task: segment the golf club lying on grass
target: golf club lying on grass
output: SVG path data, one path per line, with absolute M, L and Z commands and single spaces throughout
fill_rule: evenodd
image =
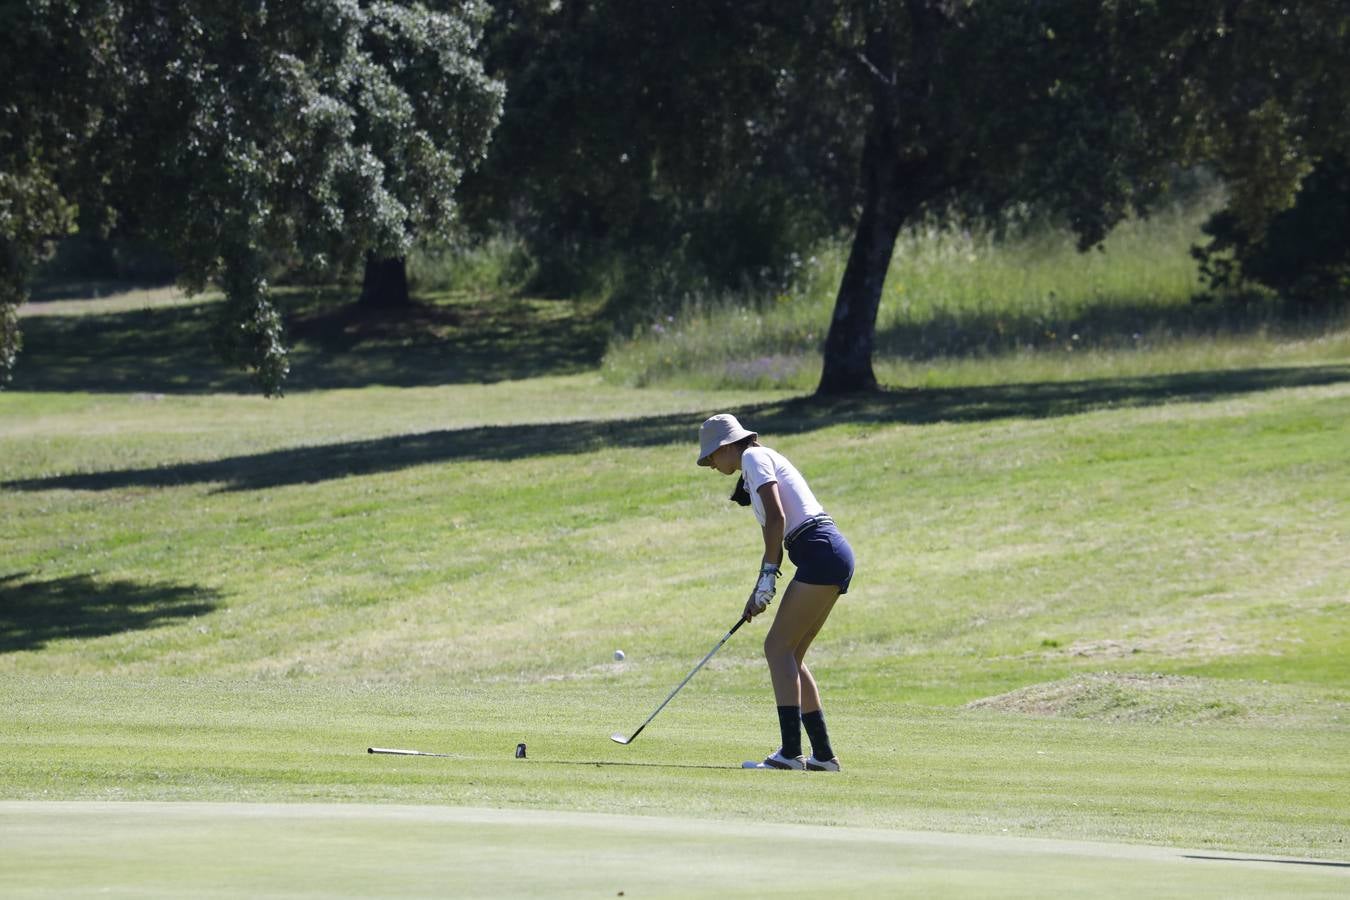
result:
M 630 744 L 641 732 L 671 700 L 731 637 L 748 619 L 742 617 L 738 621 L 665 699 L 630 737 L 625 737 L 620 733 L 615 733 L 610 737 L 614 742 L 624 745 Z
M 406 749 L 387 748 L 369 747 L 367 751 L 370 754 L 399 755 L 412 756 L 450 757 L 452 754 L 437 753 Z

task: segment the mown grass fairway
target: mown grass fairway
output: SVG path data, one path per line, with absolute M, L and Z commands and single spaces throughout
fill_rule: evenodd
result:
M 616 387 L 570 349 L 506 365 L 493 385 L 456 377 L 433 343 L 412 345 L 408 377 L 398 379 L 403 339 L 333 326 L 364 352 L 365 385 L 336 381 L 331 329 L 300 348 L 294 394 L 274 403 L 236 392 L 203 358 L 196 307 L 116 308 L 106 345 L 97 304 L 27 317 L 30 358 L 0 402 L 0 706 L 1 891 L 8 895 L 91 893 L 110 887 L 140 894 L 427 894 L 470 893 L 609 896 L 948 893 L 1344 894 L 1344 865 L 1211 862 L 1187 854 L 1345 862 L 1350 788 L 1350 360 L 1338 354 L 1286 364 L 1104 376 L 1085 358 L 1074 379 L 894 392 L 828 405 L 774 393 Z M 743 629 L 629 748 L 610 743 L 610 732 L 630 733 L 735 620 L 753 579 L 759 536 L 751 516 L 726 501 L 730 482 L 694 465 L 696 426 L 707 413 L 730 409 L 800 466 L 858 551 L 860 572 L 812 652 L 843 773 L 839 777 L 740 771 L 776 746 L 773 702 L 759 651 L 764 621 Z M 584 311 L 544 302 L 517 304 L 501 353 L 589 332 Z M 142 371 L 115 346 L 129 315 L 161 338 Z M 450 753 L 450 758 L 370 757 L 370 745 Z M 192 801 L 193 805 L 32 805 L 34 801 Z M 451 346 L 470 347 L 454 316 L 431 315 Z M 157 386 L 159 374 L 196 358 L 186 383 Z M 1131 845 L 1092 849 L 1016 842 L 1031 838 Z M 783 867 L 810 857 L 816 869 L 783 887 Z M 70 345 L 94 363 L 52 371 Z M 102 385 L 98 359 L 118 375 Z
M 94 890 L 110 885 L 144 896 L 232 897 L 276 892 L 281 884 L 287 896 L 344 897 L 399 895 L 549 897 L 816 897 L 872 897 L 900 892 L 925 897 L 988 895 L 1033 898 L 1057 895 L 1123 896 L 1142 889 L 1151 897 L 1338 896 L 1346 877 L 1303 861 L 1274 858 L 1257 859 L 1119 845 L 898 831 L 714 822 L 659 817 L 419 806 L 227 804 L 0 804 L 0 832 L 11 852 L 27 858 L 25 883 L 60 893 L 77 877 Z M 8 867 L 0 862 L 0 889 L 7 886 Z

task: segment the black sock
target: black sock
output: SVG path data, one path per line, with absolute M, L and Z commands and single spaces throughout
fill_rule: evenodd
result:
M 799 706 L 777 706 L 782 740 L 782 756 L 789 758 L 793 758 L 801 755 L 801 714 Z
M 821 761 L 827 761 L 834 758 L 834 754 L 830 745 L 822 710 L 818 710 L 810 713 L 803 713 L 801 719 L 811 743 L 814 758 Z

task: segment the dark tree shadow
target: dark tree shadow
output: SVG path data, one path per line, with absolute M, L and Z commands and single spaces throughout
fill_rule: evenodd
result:
M 535 456 L 584 453 L 604 448 L 637 448 L 685 443 L 693 448 L 701 419 L 712 410 L 637 418 L 462 428 L 310 447 L 283 449 L 210 461 L 148 468 L 14 480 L 0 485 L 10 490 L 103 490 L 219 483 L 223 490 L 253 490 L 401 470 L 416 465 L 464 460 L 512 460 Z M 970 422 L 1014 417 L 1037 418 L 1070 415 L 1095 409 L 1147 406 L 1179 401 L 1198 402 L 1280 388 L 1325 385 L 1350 380 L 1350 365 L 1207 372 L 1077 382 L 875 392 L 831 401 L 808 397 L 732 409 L 747 425 L 769 436 L 807 432 L 839 424 Z
M 208 302 L 123 312 L 80 315 L 57 315 L 30 312 L 21 319 L 24 347 L 10 384 L 12 390 L 40 392 L 141 393 L 257 393 L 246 373 L 233 371 L 221 365 L 212 354 L 210 336 L 215 307 Z
M 288 392 L 384 385 L 393 387 L 492 382 L 594 370 L 603 359 L 611 328 L 600 315 L 565 300 L 444 293 L 424 295 L 406 308 L 372 311 L 356 304 L 354 288 L 279 289 L 273 297 L 285 315 L 291 370 L 283 389 Z M 24 353 L 12 379 L 13 390 L 41 392 L 146 393 L 258 393 L 250 375 L 222 365 L 212 350 L 214 325 L 221 304 L 204 300 L 123 312 L 69 314 L 43 312 L 44 302 L 134 289 L 134 283 L 62 283 L 39 289 L 23 317 Z M 1342 316 L 1344 304 L 1329 303 L 1319 308 L 1259 299 L 1228 303 L 1099 302 L 1058 315 L 1052 311 L 1000 311 L 992 298 L 988 309 L 958 310 L 882 327 L 876 335 L 878 355 L 910 360 L 1015 354 L 1029 350 L 1132 350 L 1159 335 L 1200 339 L 1217 335 L 1261 332 L 1287 338 L 1321 333 Z
M 1251 295 L 1218 301 L 1188 303 L 1104 301 L 1062 311 L 1048 310 L 1001 309 L 996 297 L 980 308 L 937 312 L 912 321 L 902 321 L 877 329 L 876 344 L 877 355 L 919 361 L 943 358 L 996 357 L 1033 351 L 1129 351 L 1139 349 L 1158 339 L 1211 339 L 1218 336 L 1263 333 L 1272 337 L 1290 340 L 1320 335 L 1343 320 L 1346 304 L 1332 300 L 1317 306 Z
M 356 304 L 342 303 L 340 295 L 329 293 L 291 315 L 288 332 L 295 343 L 294 366 L 285 388 L 290 391 L 362 387 L 375 384 L 404 387 L 459 383 L 486 383 L 589 371 L 599 366 L 608 342 L 609 327 L 594 314 L 578 312 L 570 301 L 511 298 L 445 303 L 415 302 L 403 309 L 371 311 Z
M 88 278 L 69 278 L 40 280 L 29 287 L 28 302 L 38 306 L 45 303 L 60 301 L 82 301 L 131 292 L 153 290 L 173 287 L 175 281 L 171 278 L 135 278 L 121 279 L 110 277 L 92 277 Z
M 178 620 L 209 614 L 219 603 L 219 592 L 205 588 L 164 583 L 139 583 L 127 580 L 101 581 L 85 574 L 45 580 L 29 580 L 26 572 L 0 577 L 0 653 L 40 649 L 53 640 L 68 638 L 94 638 L 123 632 L 150 629 Z
M 578 311 L 569 301 L 452 298 L 438 303 L 418 302 L 401 309 L 373 312 L 362 308 L 337 290 L 278 297 L 286 311 L 291 372 L 283 387 L 286 393 L 377 385 L 408 387 L 461 383 L 482 383 L 588 371 L 599 365 L 608 340 L 609 328 L 593 314 Z M 258 393 L 249 374 L 222 365 L 211 348 L 218 303 L 200 302 L 122 312 L 78 315 L 42 314 L 40 304 L 23 318 L 24 352 L 10 385 L 16 391 L 119 393 Z

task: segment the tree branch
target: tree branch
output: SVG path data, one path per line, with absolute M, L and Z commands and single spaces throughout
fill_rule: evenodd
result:
M 855 51 L 856 58 L 870 73 L 873 76 L 884 85 L 891 88 L 896 88 L 898 81 L 897 75 L 894 73 L 888 77 L 882 72 L 877 67 L 868 57 L 865 51 Z

